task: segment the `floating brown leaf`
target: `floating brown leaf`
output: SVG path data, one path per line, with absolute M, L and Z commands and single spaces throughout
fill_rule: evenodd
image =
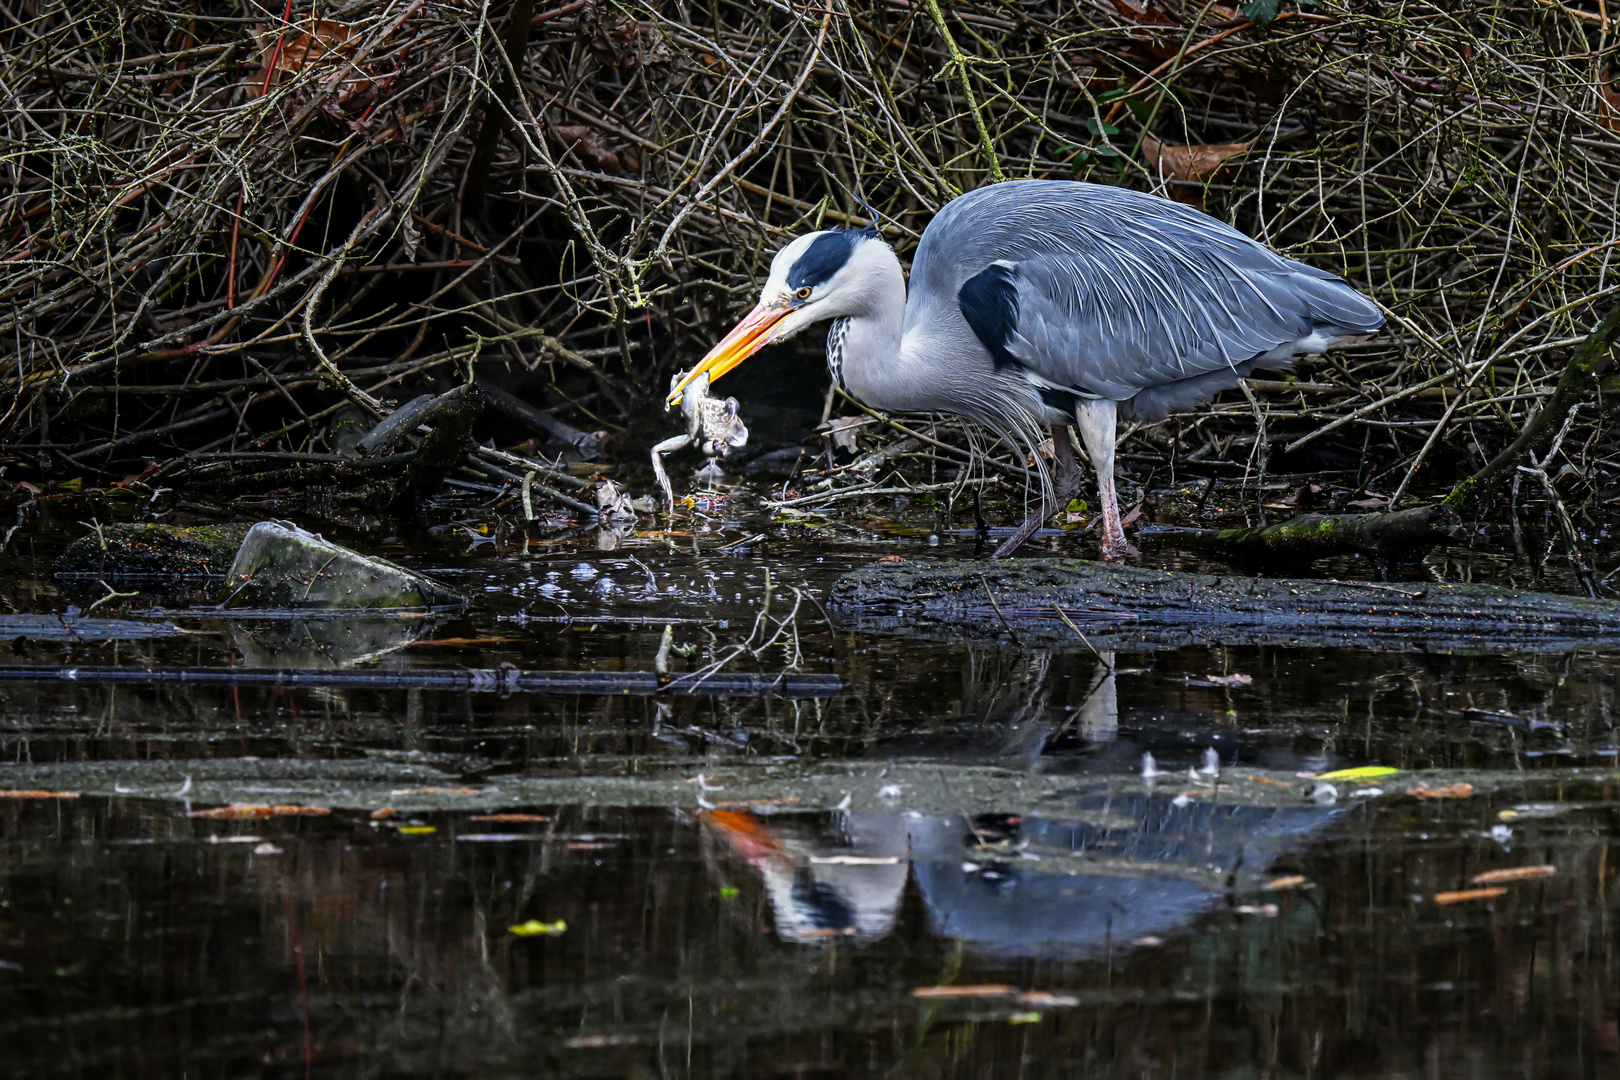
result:
M 70 791 L 21 790 L 0 791 L 0 798 L 21 799 L 63 799 L 80 797 L 80 792 Z
M 1165 180 L 1169 197 L 1202 210 L 1205 205 L 1205 187 L 1230 159 L 1247 151 L 1253 144 L 1253 140 L 1241 143 L 1180 146 L 1168 146 L 1151 135 L 1144 135 L 1141 144 L 1144 158 L 1149 167 Z
M 230 820 L 264 819 L 279 816 L 325 816 L 331 813 L 330 808 L 289 804 L 231 804 L 224 807 L 190 812 L 189 816 L 195 818 Z
M 1479 899 L 1488 899 L 1497 897 L 1505 894 L 1507 890 L 1501 887 L 1489 887 L 1437 893 L 1434 897 L 1435 904 L 1447 905 Z
M 1539 878 L 1557 874 L 1557 867 L 1553 865 L 1531 865 L 1483 872 L 1474 876 L 1470 881 L 1476 885 L 1482 885 Z
M 1295 889 L 1307 885 L 1307 878 L 1302 875 L 1289 875 L 1274 879 L 1263 886 L 1267 890 L 1280 890 Z
M 1005 996 L 1015 993 L 1015 988 L 1009 985 L 999 984 L 980 984 L 976 985 L 919 987 L 913 990 L 914 998 L 927 999 L 981 997 Z
M 469 820 L 477 822 L 531 822 L 536 823 L 549 821 L 549 816 L 529 813 L 497 813 L 499 814 L 478 815 L 472 816 Z
M 1426 784 L 1422 784 L 1410 790 L 1409 794 L 1416 798 L 1433 800 L 1446 799 L 1461 799 L 1470 797 L 1474 790 L 1473 786 L 1465 781 L 1437 787 L 1430 787 Z

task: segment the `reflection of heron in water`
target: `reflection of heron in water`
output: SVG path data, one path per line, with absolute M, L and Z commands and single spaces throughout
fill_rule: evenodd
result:
M 893 815 L 832 813 L 830 820 L 806 821 L 803 815 L 772 824 L 747 811 L 715 810 L 702 814 L 703 824 L 761 876 L 771 900 L 778 935 L 788 941 L 811 942 L 832 939 L 877 940 L 892 929 L 908 873 L 907 853 L 909 844 L 904 820 Z
M 934 932 L 997 954 L 1081 956 L 1128 948 L 1133 940 L 1181 931 L 1221 902 L 1231 874 L 1263 874 L 1279 857 L 1332 820 L 1337 811 L 1311 807 L 1173 806 L 1174 788 L 1159 795 L 1091 796 L 1050 817 L 981 814 L 975 817 L 832 812 L 761 817 L 742 811 L 710 811 L 703 823 L 759 874 L 770 898 L 779 937 L 799 943 L 876 940 L 891 932 L 909 880 L 914 880 Z M 1076 657 L 1031 651 L 1011 661 L 1000 650 L 971 651 L 961 718 L 983 735 L 964 747 L 958 729 L 942 738 L 910 740 L 904 754 L 950 761 L 1023 759 L 1033 769 L 1052 740 L 1072 729 L 1088 744 L 1105 748 L 1105 769 L 1132 769 L 1140 749 L 1117 740 L 1119 709 L 1111 655 L 1075 678 Z M 883 747 L 888 756 L 902 756 L 900 743 Z
M 705 812 L 703 824 L 758 873 L 770 898 L 777 934 L 786 941 L 809 944 L 845 940 L 870 943 L 891 933 L 909 880 L 915 881 L 933 932 L 993 954 L 1085 956 L 1125 950 L 1144 937 L 1178 933 L 1223 902 L 1231 875 L 1264 873 L 1284 854 L 1302 845 L 1342 811 L 1317 807 L 1173 806 L 1168 792 L 1161 796 L 1100 797 L 1056 818 L 994 814 L 972 818 L 840 813 L 763 818 L 742 810 Z

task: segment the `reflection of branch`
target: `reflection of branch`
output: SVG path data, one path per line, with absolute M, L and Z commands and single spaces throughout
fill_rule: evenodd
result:
M 753 644 L 770 622 L 769 612 L 771 595 L 771 584 L 768 570 L 765 579 L 765 594 L 761 607 L 747 638 L 724 656 L 692 672 L 684 674 L 670 681 L 671 686 L 679 685 L 688 680 L 695 680 L 692 685 L 694 689 L 701 687 L 703 681 L 716 673 L 746 652 L 758 659 L 780 640 L 790 626 L 793 630 L 794 654 L 787 668 L 777 675 L 778 681 L 785 678 L 788 672 L 797 668 L 801 661 L 796 628 L 796 618 L 803 601 L 802 590 L 793 586 L 794 603 L 788 614 L 779 621 L 772 632 L 757 645 Z

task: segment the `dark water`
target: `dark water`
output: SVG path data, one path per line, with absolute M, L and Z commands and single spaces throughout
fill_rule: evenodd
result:
M 478 597 L 468 616 L 358 623 L 217 617 L 172 594 L 95 611 L 164 625 L 23 634 L 5 659 L 12 665 L 325 668 L 336 671 L 652 670 L 668 622 L 678 671 L 727 655 L 756 628 L 769 578 L 770 610 L 756 643 L 800 604 L 776 641 L 732 667 L 837 676 L 843 689 L 826 696 L 569 694 L 405 688 L 0 681 L 0 788 L 57 795 L 0 799 L 0 1073 L 19 1076 L 1138 1077 L 1594 1077 L 1620 1075 L 1620 980 L 1614 936 L 1618 657 L 1596 652 L 1447 654 L 1198 644 L 1111 655 L 837 632 L 815 602 L 838 573 L 884 555 L 973 554 L 972 543 L 855 520 L 817 533 L 760 523 L 686 535 L 579 536 L 487 543 L 474 527 L 426 536 L 343 535 L 435 574 Z M 47 570 L 75 515 L 32 521 L 0 555 L 8 607 L 37 614 L 90 604 L 103 590 L 53 584 Z M 1547 865 L 1556 873 L 1499 884 L 1502 894 L 1437 904 L 1486 870 Z M 1372 763 L 1403 771 L 1313 799 L 1311 773 Z M 328 811 L 254 818 L 192 816 L 233 802 Z M 1517 570 L 1462 556 L 1433 572 L 1504 576 Z M 1417 783 L 1473 785 L 1466 798 L 1422 799 L 1405 793 Z M 1221 773 L 1187 777 L 1213 747 Z M 767 540 L 729 553 L 717 548 L 759 531 Z M 1169 775 L 1142 781 L 1144 751 Z

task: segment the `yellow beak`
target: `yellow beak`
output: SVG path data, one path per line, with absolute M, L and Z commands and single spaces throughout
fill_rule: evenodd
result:
M 709 373 L 711 384 L 771 341 L 771 328 L 789 313 L 789 307 L 759 306 L 754 309 L 733 328 L 672 391 L 666 402 L 671 407 L 680 403 L 685 388 L 702 374 Z

